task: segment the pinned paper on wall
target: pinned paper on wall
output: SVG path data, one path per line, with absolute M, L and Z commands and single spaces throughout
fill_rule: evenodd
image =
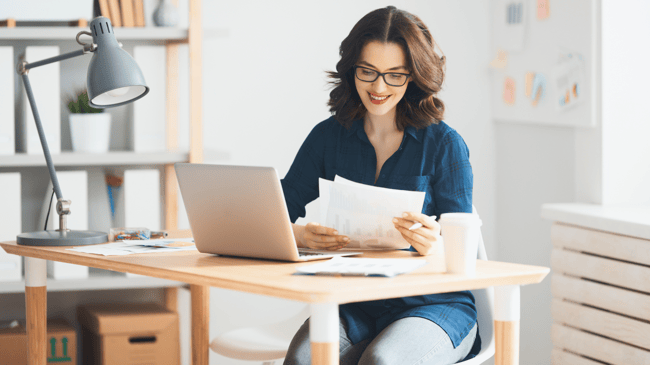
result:
M 597 122 L 597 86 L 593 81 L 598 79 L 598 69 L 595 63 L 600 51 L 596 46 L 598 42 L 598 2 L 594 0 L 555 1 L 551 0 L 492 0 L 491 5 L 491 27 L 493 38 L 490 48 L 489 67 L 491 80 L 490 91 L 492 117 L 495 121 L 522 124 L 535 124 L 574 127 L 594 127 Z M 554 12 L 550 17 L 550 6 Z
M 504 69 L 506 68 L 508 59 L 508 55 L 506 51 L 499 49 L 498 51 L 497 49 L 497 54 L 496 58 L 491 61 L 489 66 L 493 68 L 497 68 Z
M 515 103 L 515 96 L 516 88 L 515 81 L 513 78 L 507 77 L 504 82 L 503 97 L 504 102 L 509 105 L 514 105 Z
M 537 14 L 536 16 L 538 20 L 543 20 L 548 18 L 550 14 L 549 1 L 551 0 L 537 0 Z
M 533 106 L 537 106 L 540 101 L 543 100 L 546 94 L 546 77 L 540 73 L 528 72 L 525 76 L 525 97 L 531 98 L 531 102 Z
M 533 81 L 535 74 L 534 72 L 527 72 L 525 76 L 525 96 L 529 98 L 532 94 L 532 89 Z
M 508 0 L 500 0 L 498 4 L 498 14 L 497 25 L 495 29 L 495 38 L 497 41 L 497 47 L 506 51 L 514 52 L 523 50 L 525 43 L 525 38 L 527 23 L 527 2 L 522 0 L 518 1 Z
M 583 91 L 585 79 L 585 66 L 583 56 L 577 53 L 565 53 L 560 56 L 554 71 L 555 93 L 556 106 L 558 110 L 566 110 L 576 105 L 580 104 L 584 100 Z

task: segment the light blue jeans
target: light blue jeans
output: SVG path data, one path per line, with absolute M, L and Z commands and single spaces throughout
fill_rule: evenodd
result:
M 465 358 L 471 349 L 476 336 L 477 329 L 476 324 L 459 346 L 455 348 L 446 332 L 432 321 L 417 317 L 407 317 L 394 322 L 387 327 L 373 339 L 368 339 L 352 345 L 348 337 L 345 323 L 340 321 L 340 335 L 339 339 L 340 349 L 340 365 L 381 365 L 385 364 L 416 365 L 448 365 L 453 364 Z M 284 362 L 285 365 L 311 364 L 311 356 L 309 334 L 309 319 L 301 327 L 293 338 Z

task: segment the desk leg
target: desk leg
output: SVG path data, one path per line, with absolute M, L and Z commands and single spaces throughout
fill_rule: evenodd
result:
M 520 285 L 505 286 L 495 287 L 495 312 L 494 317 L 495 339 L 495 365 L 519 365 L 519 359 L 520 309 Z
M 310 332 L 312 360 L 312 365 L 339 365 L 339 312 L 338 304 L 334 303 L 311 303 Z
M 28 357 L 28 365 L 46 365 L 46 352 L 47 300 L 46 282 L 47 274 L 46 266 L 47 260 L 39 259 L 29 257 L 25 257 L 25 290 L 27 333 Z
M 191 313 L 192 333 L 191 337 L 192 355 L 192 365 L 208 365 L 209 359 L 209 303 L 210 293 L 209 286 L 190 285 L 191 299 Z

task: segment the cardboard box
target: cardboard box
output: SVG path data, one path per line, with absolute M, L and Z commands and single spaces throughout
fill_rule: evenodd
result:
M 178 365 L 180 361 L 179 326 L 178 314 L 154 303 L 129 303 L 127 304 L 97 304 L 80 306 L 77 312 L 78 320 L 82 327 L 82 356 L 84 365 L 122 365 L 139 364 Z
M 46 343 L 47 363 L 54 363 L 64 365 L 77 365 L 77 343 L 76 332 L 74 328 L 64 320 L 48 320 L 47 327 L 47 338 Z M 22 365 L 27 364 L 27 337 L 25 324 L 21 323 L 18 327 L 0 329 L 0 365 Z

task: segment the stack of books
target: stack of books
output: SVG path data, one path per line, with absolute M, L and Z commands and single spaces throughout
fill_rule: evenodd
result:
M 145 20 L 143 0 L 98 0 L 98 5 L 99 15 L 106 17 L 110 19 L 113 27 L 145 27 Z

